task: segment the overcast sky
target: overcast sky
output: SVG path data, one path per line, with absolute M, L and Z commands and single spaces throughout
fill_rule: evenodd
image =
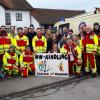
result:
M 78 10 L 83 10 L 83 9 L 87 11 L 95 10 L 94 9 L 94 7 L 100 7 L 100 0 L 26 0 L 31 4 L 33 4 L 31 5 L 35 8 L 43 8 L 58 9 L 63 9 Z

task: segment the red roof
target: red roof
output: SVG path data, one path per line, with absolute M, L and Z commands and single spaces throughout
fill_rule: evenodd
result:
M 82 14 L 86 12 L 83 10 L 67 10 L 53 9 L 46 9 L 34 8 L 32 12 L 32 14 L 35 18 L 35 19 L 39 21 L 40 24 L 53 24 L 58 21 L 62 18 L 70 18 L 76 15 Z
M 25 0 L 0 0 L 0 4 L 6 8 L 6 9 L 17 10 L 32 10 L 34 8 Z
M 74 16 L 77 15 L 84 13 L 86 12 L 83 10 L 62 10 L 58 9 L 60 10 L 56 9 L 48 9 L 34 8 L 25 0 L 0 0 L 0 4 L 6 8 L 4 9 L 19 10 L 31 10 L 32 11 L 32 15 L 34 16 L 37 21 L 39 21 L 40 24 L 53 24 L 58 21 L 61 19 L 59 18 L 69 18 Z

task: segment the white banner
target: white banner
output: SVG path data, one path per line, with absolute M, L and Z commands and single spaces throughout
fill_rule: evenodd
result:
M 37 76 L 52 76 L 65 77 L 69 77 L 68 64 L 68 57 L 65 55 L 63 55 L 59 53 L 55 54 L 56 53 L 40 53 L 36 55 L 35 58 L 35 65 L 36 69 L 35 74 Z

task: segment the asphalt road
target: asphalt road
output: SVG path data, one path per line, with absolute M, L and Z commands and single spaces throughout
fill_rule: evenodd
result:
M 29 94 L 24 96 L 11 99 L 9 100 L 100 100 L 100 77 L 95 78 L 87 79 L 83 80 L 74 82 L 73 83 L 62 86 L 61 86 L 54 88 L 49 89 L 41 91 L 39 91 L 32 93 Z
M 6 95 L 18 92 L 19 94 L 20 91 L 24 91 L 28 89 L 35 88 L 43 85 L 50 84 L 52 83 L 61 81 L 66 79 L 68 78 L 56 77 L 42 77 L 30 76 L 26 78 L 21 78 L 21 77 L 10 79 L 6 79 L 2 81 L 0 81 L 0 98 L 2 95 Z M 2 100 L 1 97 L 0 100 Z

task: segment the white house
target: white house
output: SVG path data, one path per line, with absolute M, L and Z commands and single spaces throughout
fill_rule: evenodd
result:
M 5 9 L 1 4 L 0 6 L 0 26 L 3 25 L 5 25 Z
M 52 26 L 61 19 L 64 18 L 70 18 L 70 17 L 84 13 L 86 12 L 83 10 L 62 10 L 58 9 L 60 10 L 56 9 L 44 9 L 34 8 L 25 0 L 0 0 L 0 26 L 3 25 L 9 26 L 22 27 L 26 27 L 24 26 L 29 27 L 31 23 L 32 24 L 33 24 L 35 28 L 35 29 L 41 26 L 45 26 L 43 27 L 48 28 L 48 26 Z
M 33 7 L 25 0 L 0 0 L 0 26 L 3 25 L 9 26 L 22 27 L 26 27 L 24 26 L 29 27 L 31 23 L 32 24 L 33 24 L 35 28 L 39 27 L 40 26 L 38 21 L 31 15 L 31 13 L 33 9 Z

